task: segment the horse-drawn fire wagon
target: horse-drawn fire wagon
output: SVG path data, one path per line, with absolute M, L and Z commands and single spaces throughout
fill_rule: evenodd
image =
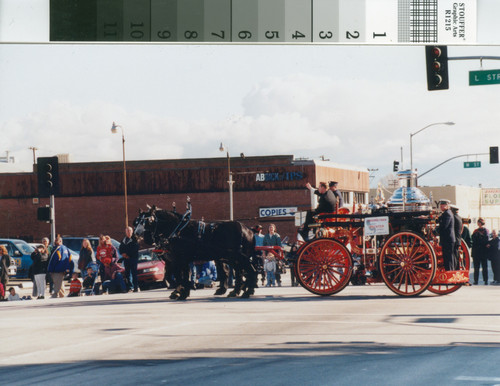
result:
M 442 295 L 454 292 L 469 281 L 470 254 L 466 244 L 462 241 L 458 251 L 459 268 L 455 271 L 445 271 L 441 248 L 435 232 L 438 213 L 431 206 L 431 201 L 417 188 L 413 186 L 414 176 L 408 171 L 400 173 L 400 185 L 386 205 L 367 213 L 349 213 L 343 207 L 335 213 L 318 214 L 314 226 L 315 234 L 313 239 L 303 244 L 295 255 L 294 269 L 297 280 L 303 287 L 312 293 L 325 296 L 337 293 L 343 289 L 351 282 L 358 284 L 384 282 L 391 291 L 402 296 L 417 296 L 427 290 Z

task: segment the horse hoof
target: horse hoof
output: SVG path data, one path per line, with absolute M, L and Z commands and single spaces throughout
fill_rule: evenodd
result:
M 227 289 L 223 288 L 219 288 L 219 290 L 218 288 L 214 294 L 215 295 L 224 295 L 227 291 Z
M 179 292 L 175 291 L 171 293 L 169 297 L 170 299 L 174 300 L 178 299 L 180 295 Z
M 231 292 L 226 296 L 230 298 L 234 297 L 237 297 L 237 294 L 233 291 Z
M 244 292 L 241 296 L 241 298 L 248 299 L 246 298 L 250 298 L 251 294 L 248 292 Z

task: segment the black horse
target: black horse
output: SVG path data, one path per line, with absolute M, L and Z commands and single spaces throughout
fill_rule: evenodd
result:
M 229 264 L 235 270 L 235 282 L 234 289 L 228 296 L 232 297 L 237 296 L 243 291 L 242 297 L 247 298 L 254 293 L 256 285 L 256 272 L 252 262 L 255 247 L 254 243 L 253 232 L 240 222 L 232 221 L 225 221 L 207 224 L 190 219 L 190 206 L 188 202 L 188 211 L 183 216 L 175 211 L 168 211 L 155 208 L 154 206 L 147 211 L 141 212 L 134 222 L 136 236 L 143 237 L 145 244 L 154 245 L 167 251 L 163 256 L 166 262 L 167 269 L 171 271 L 178 285 L 171 295 L 172 299 L 185 300 L 190 294 L 189 272 L 189 264 L 195 261 L 206 261 L 215 260 L 218 268 L 218 279 L 221 284 L 215 294 L 220 295 L 226 293 L 228 287 L 227 274 L 221 263 Z

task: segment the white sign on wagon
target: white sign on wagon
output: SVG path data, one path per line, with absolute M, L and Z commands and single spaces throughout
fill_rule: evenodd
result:
M 386 215 L 382 217 L 365 218 L 365 225 L 364 230 L 366 236 L 370 236 L 385 235 L 389 234 L 389 219 Z

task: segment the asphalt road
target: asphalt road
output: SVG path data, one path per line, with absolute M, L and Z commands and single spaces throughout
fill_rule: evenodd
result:
M 490 286 L 464 287 L 452 295 L 438 296 L 428 293 L 416 298 L 402 298 L 394 295 L 383 285 L 348 287 L 338 295 L 323 298 L 309 293 L 302 288 L 286 286 L 279 288 L 259 288 L 252 299 L 215 298 L 211 289 L 194 291 L 190 299 L 183 302 L 169 300 L 165 289 L 126 294 L 0 303 L 1 336 L 0 345 L 0 384 L 5 385 L 64 385 L 69 384 L 100 385 L 108 384 L 131 385 L 142 384 L 193 385 L 198 384 L 241 385 L 500 385 L 500 287 Z

